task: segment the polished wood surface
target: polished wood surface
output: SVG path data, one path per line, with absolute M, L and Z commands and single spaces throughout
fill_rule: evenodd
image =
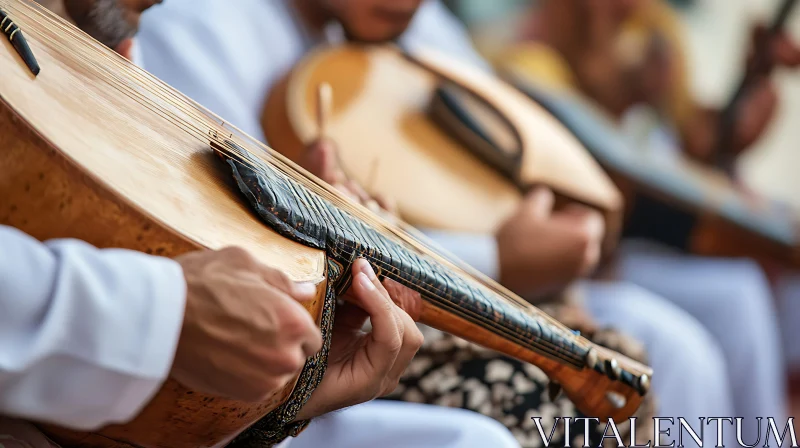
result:
M 169 121 L 87 68 L 86 62 L 45 40 L 49 31 L 37 22 L 44 19 L 38 11 L 14 2 L 8 10 L 23 29 L 43 70 L 35 80 L 5 39 L 0 47 L 0 173 L 0 224 L 15 226 L 41 240 L 56 238 L 78 238 L 100 247 L 125 248 L 168 257 L 203 248 L 217 249 L 233 245 L 246 247 L 263 263 L 278 267 L 295 279 L 319 284 L 317 300 L 306 305 L 312 315 L 319 316 L 325 284 L 325 253 L 282 238 L 254 217 L 236 194 L 207 145 L 172 125 Z M 45 427 L 47 433 L 65 446 L 205 447 L 222 445 L 285 400 L 293 387 L 291 383 L 263 403 L 243 403 L 198 394 L 170 379 L 138 417 L 128 425 L 108 427 L 93 435 Z M 76 54 L 82 45 L 62 34 L 64 43 L 74 45 Z M 115 62 L 98 61 L 113 67 Z M 155 96 L 143 88 L 142 94 Z
M 348 46 L 318 49 L 302 61 L 273 90 L 266 102 L 262 122 L 267 138 L 274 147 L 296 161 L 301 156 L 304 145 L 317 137 L 316 112 L 317 87 L 323 83 L 331 84 L 333 92 L 333 109 L 326 128 L 327 135 L 337 143 L 345 169 L 372 194 L 381 194 L 396 200 L 403 219 L 418 227 L 474 232 L 493 232 L 516 208 L 522 197 L 520 190 L 506 178 L 474 156 L 429 118 L 427 110 L 436 89 L 443 79 L 456 82 L 487 102 L 507 118 L 518 134 L 523 147 L 522 180 L 529 185 L 544 184 L 571 199 L 586 203 L 606 212 L 610 238 L 615 238 L 621 216 L 622 198 L 607 176 L 581 145 L 554 118 L 514 89 L 492 77 L 442 55 L 425 51 L 415 52 L 411 61 L 393 47 Z

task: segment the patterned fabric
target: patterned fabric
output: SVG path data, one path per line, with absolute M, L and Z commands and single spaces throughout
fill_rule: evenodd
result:
M 524 448 L 536 448 L 544 446 L 532 416 L 540 416 L 544 433 L 548 436 L 553 426 L 555 417 L 584 417 L 563 394 L 551 402 L 548 391 L 548 378 L 540 369 L 428 327 L 422 327 L 425 343 L 405 373 L 398 388 L 387 399 L 432 404 L 472 410 L 491 417 L 506 425 Z M 587 336 L 596 343 L 621 352 L 635 360 L 645 361 L 644 351 L 638 343 L 613 330 L 592 331 Z M 653 436 L 652 421 L 655 408 L 654 395 L 650 393 L 637 413 L 636 435 L 639 443 L 645 443 Z M 583 446 L 584 421 L 572 421 L 570 431 L 573 446 Z M 590 446 L 599 446 L 606 425 L 592 422 L 590 426 Z M 560 420 L 549 446 L 564 446 L 564 426 Z M 616 422 L 623 441 L 627 444 L 630 438 L 630 424 Z M 614 439 L 606 439 L 607 446 L 615 446 Z M 608 434 L 613 435 L 610 428 Z

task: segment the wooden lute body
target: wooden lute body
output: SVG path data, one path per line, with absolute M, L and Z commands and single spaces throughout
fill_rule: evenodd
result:
M 282 269 L 294 279 L 319 284 L 318 299 L 306 305 L 313 316 L 321 315 L 326 282 L 325 254 L 282 237 L 258 221 L 226 182 L 209 147 L 161 115 L 150 110 L 110 80 L 113 72 L 125 69 L 131 64 L 87 41 L 88 37 L 38 7 L 25 2 L 11 2 L 3 6 L 24 31 L 43 70 L 35 80 L 5 39 L 0 39 L 0 168 L 0 224 L 16 227 L 39 239 L 78 238 L 100 247 L 120 247 L 170 257 L 202 248 L 246 247 L 262 262 Z M 294 386 L 290 383 L 265 403 L 242 403 L 198 394 L 170 379 L 137 419 L 128 425 L 108 427 L 99 435 L 82 434 L 51 428 L 46 432 L 65 446 L 105 446 L 196 447 L 221 445 L 285 401 Z M 143 72 L 134 71 L 124 75 L 131 89 L 154 81 Z M 106 66 L 91 67 L 93 57 Z
M 291 159 L 298 161 L 306 144 L 317 137 L 317 87 L 324 82 L 333 87 L 332 110 L 326 126 L 326 134 L 337 143 L 342 163 L 348 174 L 370 193 L 383 195 L 397 201 L 399 212 L 404 219 L 417 227 L 470 232 L 491 233 L 516 210 L 526 190 L 535 185 L 547 185 L 566 201 L 576 201 L 593 207 L 605 213 L 608 230 L 607 247 L 613 247 L 621 219 L 623 202 L 615 186 L 582 146 L 557 120 L 512 87 L 490 75 L 452 58 L 432 51 L 420 50 L 407 54 L 392 46 L 349 45 L 319 48 L 306 56 L 271 92 L 265 106 L 262 123 L 268 142 Z M 432 112 L 439 88 L 446 83 L 457 88 L 465 101 L 463 109 L 455 113 L 481 124 L 489 131 L 498 128 L 498 146 L 510 147 L 507 164 L 518 170 L 511 175 L 494 169 L 464 143 L 475 136 L 460 137 L 440 123 Z
M 478 278 L 421 247 L 407 235 L 330 190 L 319 181 L 235 129 L 226 127 L 218 118 L 29 0 L 6 0 L 0 3 L 24 32 L 42 69 L 34 78 L 7 42 L 0 45 L 0 214 L 0 224 L 14 226 L 40 239 L 79 238 L 97 246 L 125 248 L 170 257 L 192 250 L 236 245 L 249 249 L 261 262 L 282 269 L 294 279 L 319 284 L 318 298 L 307 306 L 329 344 L 336 294 L 349 286 L 349 265 L 359 256 L 369 260 L 382 277 L 398 281 L 421 294 L 413 313 L 421 322 L 534 364 L 555 380 L 583 413 L 602 418 L 626 419 L 637 409 L 648 388 L 652 369 L 591 343 L 488 280 Z M 225 446 L 239 435 L 257 434 L 265 423 L 290 421 L 324 373 L 328 346 L 309 360 L 297 379 L 262 403 L 243 403 L 200 394 L 169 380 L 135 420 L 88 434 L 45 425 L 42 429 L 64 447 L 157 447 L 188 448 Z

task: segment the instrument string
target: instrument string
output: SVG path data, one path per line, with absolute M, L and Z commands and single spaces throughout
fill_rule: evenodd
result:
M 456 316 L 468 317 L 474 321 L 479 321 L 485 329 L 489 329 L 496 334 L 503 335 L 506 339 L 514 341 L 521 345 L 570 362 L 578 366 L 582 365 L 583 358 L 556 345 L 549 342 L 542 342 L 540 338 L 535 339 L 525 338 L 515 331 L 503 326 L 481 314 L 469 312 L 460 307 L 454 305 L 448 301 L 439 299 L 439 293 L 434 285 L 432 289 L 419 285 L 425 282 L 412 282 L 394 274 L 389 270 L 392 266 L 375 257 L 364 253 L 362 257 L 367 259 L 375 265 L 382 266 L 385 270 L 384 276 L 393 280 L 411 289 L 426 292 L 429 298 L 439 306 L 446 309 Z
M 392 235 L 397 242 L 431 258 L 445 266 L 489 290 L 509 303 L 551 324 L 552 330 L 581 346 L 587 347 L 591 344 L 583 338 L 575 335 L 558 321 L 465 264 L 441 256 L 429 248 L 429 242 L 418 232 L 413 235 L 364 208 L 285 157 L 226 123 L 192 100 L 178 93 L 153 76 L 139 69 L 117 54 L 110 52 L 103 46 L 61 19 L 51 20 L 52 13 L 37 5 L 32 5 L 37 17 L 11 5 L 6 5 L 6 10 L 12 10 L 37 25 L 28 32 L 56 51 L 75 55 L 85 68 L 89 68 L 104 81 L 190 136 L 207 145 L 210 140 L 215 140 L 235 160 L 254 167 L 248 156 L 268 165 L 330 202 L 383 232 Z M 244 149 L 245 153 L 227 146 L 219 138 L 229 133 L 236 136 L 238 141 L 245 142 L 244 146 L 258 151 Z M 63 34 L 84 43 L 73 48 L 64 44 Z M 434 285 L 420 285 L 426 288 L 431 295 L 435 295 Z M 382 260 L 372 259 L 374 263 L 384 264 Z M 106 61 L 102 64 L 97 61 L 98 56 Z M 48 28 L 55 24 L 58 32 Z

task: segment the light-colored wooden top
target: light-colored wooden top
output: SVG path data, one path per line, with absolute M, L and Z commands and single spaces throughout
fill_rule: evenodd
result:
M 310 142 L 318 136 L 316 90 L 321 83 L 331 84 L 333 91 L 333 110 L 326 126 L 326 132 L 337 144 L 347 171 L 372 194 L 380 194 L 396 200 L 403 218 L 415 226 L 471 232 L 492 232 L 515 211 L 522 196 L 516 186 L 466 149 L 428 116 L 428 107 L 443 75 L 467 86 L 506 116 L 520 133 L 525 150 L 523 158 L 523 177 L 525 182 L 546 184 L 575 199 L 606 209 L 619 209 L 622 204 L 621 197 L 612 182 L 580 144 L 554 119 L 524 96 L 497 80 L 438 54 L 415 52 L 418 64 L 403 57 L 392 47 L 343 46 L 338 48 L 320 48 L 295 66 L 286 91 L 287 115 L 301 141 Z
M 114 53 L 98 45 L 85 45 L 74 31 L 43 26 L 42 8 L 26 8 L 16 1 L 6 0 L 0 3 L 25 34 L 41 67 L 41 73 L 35 79 L 19 58 L 7 39 L 0 39 L 0 99 L 9 106 L 32 128 L 90 176 L 100 181 L 114 195 L 143 211 L 157 222 L 202 247 L 217 248 L 233 245 L 245 247 L 264 263 L 281 268 L 297 280 L 321 280 L 325 266 L 323 253 L 290 241 L 269 229 L 250 212 L 242 199 L 226 182 L 227 173 L 211 153 L 207 136 L 214 122 L 197 109 L 186 105 L 182 97 Z M 0 194 L 0 205 L 10 199 Z

